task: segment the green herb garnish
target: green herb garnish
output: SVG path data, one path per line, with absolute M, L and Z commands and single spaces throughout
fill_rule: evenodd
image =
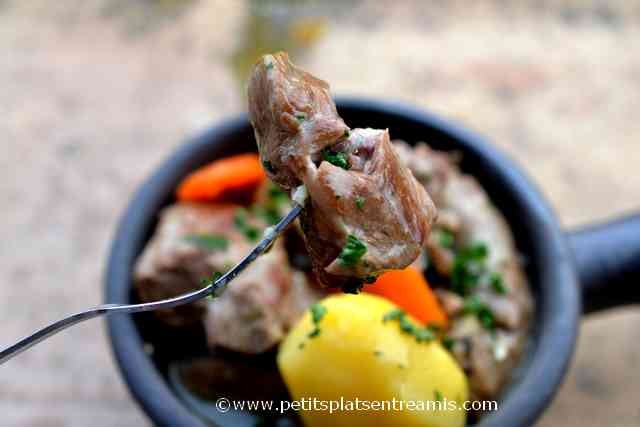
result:
M 222 277 L 222 273 L 215 271 L 217 272 L 213 272 L 211 276 L 204 278 L 201 279 L 201 287 L 206 287 L 213 284 L 221 277 Z M 214 297 L 214 293 L 207 295 L 208 300 L 209 299 L 213 299 Z
M 359 278 L 355 277 L 350 277 L 342 286 L 341 288 L 343 293 L 352 294 L 358 294 L 362 288 L 363 286 L 363 280 Z
M 318 303 L 314 303 L 310 308 L 311 316 L 312 321 L 314 325 L 314 328 L 308 335 L 309 338 L 314 338 L 320 335 L 320 330 L 319 326 L 320 322 L 323 318 L 326 315 L 327 311 L 326 307 Z
M 498 273 L 495 272 L 490 275 L 489 281 L 490 279 L 490 284 L 492 288 L 496 293 L 501 294 L 506 294 L 506 289 L 503 282 L 502 276 Z
M 385 322 L 393 320 L 397 320 L 404 316 L 405 314 L 406 313 L 402 310 L 397 308 L 390 311 L 383 316 L 383 322 Z
M 360 210 L 363 210 L 365 199 L 362 197 L 358 196 L 355 200 L 356 207 Z
M 456 254 L 451 277 L 452 290 L 462 296 L 466 296 L 481 283 L 486 285 L 487 283 L 497 294 L 504 294 L 507 290 L 503 282 L 502 276 L 498 273 L 489 271 L 487 266 L 488 252 L 487 246 L 482 241 L 460 249 Z
M 438 237 L 439 243 L 443 248 L 447 248 L 448 249 L 453 248 L 453 247 L 455 243 L 455 236 L 451 231 L 442 229 L 444 230 L 439 230 Z
M 263 161 L 262 164 L 264 168 L 264 169 L 273 174 L 277 173 L 276 172 L 276 170 L 273 166 L 270 161 Z
M 368 275 L 370 276 L 366 276 L 363 280 L 364 283 L 369 284 L 375 283 L 377 280 L 377 276 L 373 275 Z
M 335 152 L 328 149 L 324 149 L 321 154 L 322 154 L 322 160 L 326 161 L 336 166 L 346 170 L 350 170 L 350 165 L 348 157 L 345 153 Z
M 366 245 L 357 238 L 351 234 L 347 236 L 346 243 L 338 257 L 343 265 L 347 267 L 351 267 L 355 266 L 364 255 L 367 251 Z
M 413 332 L 413 334 L 418 342 L 428 342 L 432 341 L 436 338 L 434 330 L 429 327 L 425 327 L 427 328 L 415 328 Z
M 480 298 L 474 295 L 467 298 L 465 300 L 463 308 L 463 313 L 475 315 L 486 330 L 493 331 L 495 328 L 495 322 L 493 313 L 489 307 L 485 303 L 480 300 Z
M 318 324 L 326 314 L 328 312 L 327 311 L 326 307 L 318 303 L 314 303 L 310 308 L 313 323 Z
M 453 338 L 446 336 L 442 338 L 442 344 L 445 348 L 446 349 L 450 351 L 452 350 L 455 343 L 455 341 Z
M 272 183 L 270 183 L 268 189 L 269 202 L 278 205 L 289 202 L 289 197 L 287 193 Z
M 247 223 L 247 213 L 245 209 L 241 208 L 236 210 L 234 219 L 234 223 L 236 227 L 247 239 L 251 241 L 255 241 L 259 238 L 260 234 L 260 230 L 257 228 L 252 226 Z
M 223 251 L 227 249 L 229 245 L 229 242 L 227 238 L 221 235 L 211 234 L 195 234 L 191 235 L 184 236 L 184 240 L 202 249 L 210 251 L 223 250 Z
M 311 331 L 308 335 L 308 338 L 315 338 L 320 335 L 320 329 L 316 327 L 315 329 Z
M 487 246 L 483 243 L 476 243 L 460 249 L 455 257 L 454 262 L 451 279 L 452 287 L 453 291 L 463 296 L 467 295 L 473 289 L 479 284 L 481 278 L 487 273 L 486 268 L 486 260 L 488 253 Z
M 401 317 L 397 320 L 399 320 L 400 329 L 404 332 L 412 334 L 414 334 L 416 330 L 416 326 L 408 320 L 405 314 L 403 313 Z
M 302 122 L 306 120 L 307 118 L 307 114 L 304 112 L 298 112 L 294 114 L 294 117 L 300 122 Z
M 440 402 L 444 401 L 443 400 L 443 395 L 438 389 L 434 390 L 434 397 L 435 401 Z
M 267 192 L 266 200 L 261 204 L 254 204 L 251 208 L 251 212 L 256 216 L 260 218 L 269 225 L 274 225 L 278 223 L 281 218 L 283 206 L 289 203 L 290 199 L 286 193 L 272 183 L 270 183 Z
M 418 343 L 433 341 L 436 337 L 434 329 L 430 326 L 424 327 L 420 327 L 412 323 L 407 317 L 405 311 L 396 308 L 385 314 L 382 319 L 383 323 L 390 321 L 397 321 L 402 332 L 412 335 Z
M 350 130 L 348 129 L 347 128 L 344 132 L 343 136 L 345 137 L 343 138 L 349 138 L 350 134 Z

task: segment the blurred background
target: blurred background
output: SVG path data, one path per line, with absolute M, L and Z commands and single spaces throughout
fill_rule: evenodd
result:
M 550 199 L 565 226 L 572 227 L 640 209 L 640 2 L 627 0 L 457 1 L 150 0 L 0 0 L 0 336 L 3 345 L 62 315 L 101 302 L 101 278 L 111 236 L 129 197 L 149 172 L 182 141 L 216 121 L 245 110 L 244 77 L 258 54 L 287 48 L 295 62 L 331 83 L 333 92 L 392 98 L 416 104 L 478 131 L 519 161 Z M 0 411 L 3 426 L 140 426 L 148 423 L 129 396 L 114 367 L 101 321 L 92 321 L 69 330 L 3 366 L 0 375 Z M 570 375 L 539 426 L 640 426 L 640 310 L 630 308 L 593 316 L 585 321 Z

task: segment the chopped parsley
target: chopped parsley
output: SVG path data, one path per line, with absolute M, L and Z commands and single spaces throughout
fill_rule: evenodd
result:
M 222 277 L 222 273 L 221 273 L 217 271 L 211 274 L 211 276 L 207 277 L 201 279 L 201 285 L 203 288 L 212 285 L 221 277 Z M 212 293 L 207 296 L 208 299 L 213 299 L 214 297 L 214 293 Z
M 453 338 L 446 336 L 442 338 L 442 344 L 445 348 L 446 349 L 450 351 L 452 350 L 455 343 L 455 341 Z
M 350 130 L 349 129 L 345 129 L 343 136 L 346 138 L 349 138 L 350 134 Z
M 385 322 L 393 320 L 397 320 L 404 316 L 405 314 L 406 313 L 402 310 L 397 308 L 390 311 L 383 316 L 383 322 Z
M 498 294 L 504 294 L 507 290 L 504 285 L 502 277 L 499 273 L 489 271 L 487 266 L 488 250 L 487 246 L 483 242 L 478 242 L 462 248 L 456 253 L 451 278 L 452 290 L 462 296 L 468 296 L 480 283 L 487 284 Z
M 314 325 L 314 329 L 308 334 L 308 338 L 314 338 L 320 335 L 320 330 L 319 326 L 320 322 L 323 318 L 326 315 L 327 311 L 326 307 L 318 303 L 314 303 L 310 308 L 311 316 L 312 321 Z
M 436 334 L 434 330 L 431 326 L 421 327 L 414 324 L 408 319 L 404 310 L 396 308 L 385 314 L 382 319 L 383 323 L 391 321 L 397 321 L 402 332 L 412 335 L 418 343 L 427 342 L 431 342 L 436 338 Z
M 358 196 L 355 200 L 356 207 L 360 210 L 363 210 L 365 199 L 362 197 Z
M 265 66 L 267 70 L 270 70 L 274 68 L 274 64 L 272 60 L 266 60 L 265 62 Z
M 270 182 L 268 190 L 269 202 L 273 204 L 278 205 L 289 202 L 289 197 L 286 192 L 281 189 L 274 184 Z
M 346 170 L 349 170 L 351 166 L 349 162 L 348 156 L 344 153 L 336 152 L 329 149 L 324 149 L 321 154 L 322 154 L 322 160 L 326 161 L 336 166 Z
M 251 241 L 255 241 L 259 238 L 260 234 L 260 230 L 256 227 L 252 226 L 247 223 L 247 213 L 245 209 L 241 208 L 236 210 L 234 219 L 234 223 L 236 227 L 247 239 Z
M 222 250 L 223 251 L 227 249 L 229 245 L 229 242 L 227 238 L 221 235 L 213 234 L 195 234 L 191 235 L 184 236 L 184 240 L 202 249 L 210 251 Z
M 310 311 L 311 309 L 312 320 L 314 324 L 318 324 L 326 314 L 328 312 L 327 311 L 326 307 L 318 303 L 316 303 L 311 306 Z
M 364 283 L 368 284 L 372 284 L 376 282 L 377 280 L 377 276 L 373 275 L 368 275 L 370 276 L 366 276 L 363 280 Z
M 500 294 L 504 294 L 506 293 L 506 289 L 503 282 L 502 276 L 498 273 L 495 272 L 490 275 L 490 284 L 492 288 L 496 293 Z
M 439 230 L 438 237 L 439 244 L 444 248 L 450 249 L 454 247 L 455 241 L 455 236 L 452 232 L 448 230 L 442 229 L 443 230 Z
M 464 304 L 463 309 L 463 313 L 475 315 L 478 319 L 483 327 L 492 332 L 495 328 L 495 324 L 494 315 L 490 308 L 475 295 L 466 298 Z
M 362 288 L 363 287 L 363 283 L 362 279 L 355 277 L 350 277 L 342 286 L 341 288 L 343 293 L 352 294 L 358 294 Z
M 346 243 L 341 252 L 338 256 L 343 266 L 350 267 L 355 266 L 364 255 L 367 251 L 365 244 L 361 242 L 358 238 L 350 234 L 347 237 Z
M 262 164 L 264 168 L 264 169 L 273 174 L 277 173 L 276 172 L 276 170 L 273 166 L 270 161 L 263 161 Z
M 304 112 L 298 112 L 294 114 L 294 117 L 300 122 L 301 122 L 305 121 L 308 117 L 306 113 Z
M 469 246 L 461 248 L 455 256 L 451 279 L 453 291 L 463 296 L 467 295 L 473 289 L 478 285 L 482 276 L 486 274 L 486 260 L 488 253 L 488 249 L 484 243 L 476 243 Z
M 201 280 L 202 287 L 204 287 L 214 283 L 224 274 L 220 273 L 222 272 L 214 271 L 211 276 L 203 278 Z

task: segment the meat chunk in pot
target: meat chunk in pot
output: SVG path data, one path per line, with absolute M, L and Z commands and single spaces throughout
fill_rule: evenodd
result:
M 301 220 L 306 242 L 314 269 L 320 281 L 326 285 L 353 291 L 385 270 L 405 268 L 419 256 L 436 216 L 436 209 L 425 189 L 416 180 L 409 169 L 401 162 L 390 141 L 388 131 L 371 129 L 349 129 L 338 115 L 327 84 L 292 65 L 285 53 L 264 56 L 255 66 L 248 87 L 249 117 L 254 128 L 261 158 L 271 178 L 285 189 L 304 184 L 309 195 Z
M 158 312 L 159 318 L 169 325 L 180 326 L 204 321 L 208 342 L 212 346 L 219 346 L 246 353 L 260 353 L 270 348 L 278 342 L 306 307 L 319 298 L 319 294 L 310 287 L 305 278 L 295 274 L 290 270 L 283 241 L 276 241 L 269 252 L 255 260 L 221 295 L 210 302 L 205 301 Z M 135 286 L 141 301 L 152 301 L 175 296 L 200 288 L 202 278 L 209 277 L 215 272 L 224 272 L 241 260 L 254 245 L 234 224 L 239 207 L 232 205 L 206 205 L 185 203 L 170 206 L 163 210 L 155 234 L 139 259 L 134 274 Z M 265 226 L 247 213 L 246 221 L 257 226 Z
M 401 141 L 396 141 L 395 145 L 402 160 L 414 173 L 417 179 L 428 189 L 439 209 L 439 215 L 426 247 L 430 264 L 438 274 L 432 283 L 441 287 L 435 291 L 438 299 L 449 316 L 451 328 L 447 333 L 453 344 L 453 354 L 467 373 L 473 397 L 479 399 L 488 399 L 496 396 L 522 352 L 532 311 L 532 299 L 511 232 L 505 219 L 492 203 L 487 194 L 475 178 L 461 172 L 457 166 L 455 157 L 448 153 L 433 150 L 424 143 L 418 143 L 414 148 Z M 453 288 L 453 278 L 462 248 L 467 248 L 479 242 L 486 248 L 486 255 L 482 260 L 482 268 L 500 278 L 502 292 L 498 292 L 489 280 L 481 280 L 465 292 Z M 489 330 L 464 308 L 470 299 L 484 306 L 491 314 L 493 329 Z

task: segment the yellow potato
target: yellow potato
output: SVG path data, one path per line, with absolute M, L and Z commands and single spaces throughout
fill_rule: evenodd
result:
M 309 334 L 315 327 L 308 311 L 281 344 L 277 360 L 280 371 L 294 400 L 317 398 L 315 406 L 320 407 L 322 401 L 336 401 L 336 406 L 343 397 L 343 408 L 357 398 L 361 400 L 360 407 L 366 406 L 362 401 L 389 401 L 388 405 L 394 405 L 392 399 L 396 398 L 395 410 L 382 410 L 382 405 L 375 408 L 369 403 L 370 410 L 337 412 L 300 410 L 300 414 L 308 427 L 338 426 L 388 426 L 457 427 L 465 425 L 465 411 L 459 408 L 468 397 L 467 379 L 452 357 L 438 342 L 418 343 L 412 335 L 401 332 L 398 321 L 382 321 L 383 316 L 396 307 L 384 298 L 366 294 L 352 295 L 343 294 L 329 297 L 319 303 L 328 310 L 319 323 L 320 334 L 310 339 Z M 414 410 L 400 409 L 400 400 L 405 405 L 413 405 Z M 428 407 L 438 400 L 443 408 Z M 447 409 L 446 405 L 454 405 L 454 409 Z

